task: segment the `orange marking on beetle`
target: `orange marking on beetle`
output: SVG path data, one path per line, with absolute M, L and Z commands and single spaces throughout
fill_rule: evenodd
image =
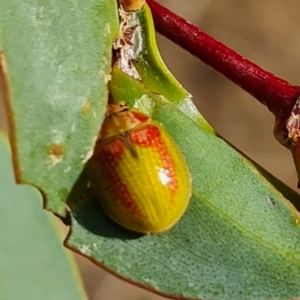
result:
M 95 155 L 95 157 L 102 166 L 105 173 L 103 177 L 107 184 L 107 189 L 119 200 L 121 204 L 135 215 L 142 217 L 144 217 L 142 213 L 139 209 L 126 185 L 122 181 L 116 169 L 116 166 L 122 158 L 126 147 L 124 143 L 121 139 L 117 138 L 111 140 L 106 144 L 99 148 Z
M 175 167 L 172 157 L 170 155 L 166 145 L 164 142 L 159 129 L 155 126 L 150 124 L 146 126 L 136 130 L 132 132 L 131 137 L 133 144 L 138 145 L 144 147 L 151 147 L 156 148 L 158 152 L 164 168 L 167 176 L 170 177 L 167 184 L 172 194 L 175 194 L 178 186 Z
M 97 150 L 96 156 L 98 159 L 98 157 L 102 159 L 103 158 L 110 163 L 116 163 L 122 158 L 125 148 L 123 142 L 119 139 L 114 139 L 116 140 L 111 140 L 110 142 L 103 146 L 103 148 L 98 151 Z
M 148 121 L 149 119 L 149 117 L 148 116 L 137 111 L 132 110 L 131 113 L 135 120 L 137 120 L 143 123 Z

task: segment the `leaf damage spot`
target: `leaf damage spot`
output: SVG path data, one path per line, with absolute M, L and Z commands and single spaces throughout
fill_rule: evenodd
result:
M 89 113 L 89 112 L 91 108 L 91 104 L 89 100 L 86 100 L 83 104 L 81 108 L 81 111 L 85 114 Z
M 47 153 L 48 159 L 47 163 L 48 163 L 49 168 L 52 168 L 63 160 L 63 158 L 65 151 L 64 146 L 61 144 L 55 143 L 57 144 L 51 144 L 53 145 L 49 146 Z

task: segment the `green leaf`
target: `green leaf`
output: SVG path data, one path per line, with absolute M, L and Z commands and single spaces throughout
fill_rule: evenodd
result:
M 110 220 L 101 209 L 88 185 L 89 175 L 85 169 L 70 196 L 70 204 L 72 208 L 72 232 L 67 244 L 127 280 L 170 297 L 194 299 L 248 299 L 288 299 L 300 297 L 300 217 L 298 212 L 283 196 L 300 206 L 299 196 L 267 172 L 250 161 L 217 136 L 200 114 L 194 114 L 194 108 L 182 92 L 172 104 L 165 99 L 178 85 L 169 77 L 169 84 L 163 85 L 159 91 L 155 87 L 155 78 L 144 80 L 144 71 L 140 69 L 142 82 L 135 80 L 114 67 L 110 90 L 115 102 L 125 100 L 132 106 L 136 106 L 140 109 L 148 108 L 153 118 L 163 124 L 181 148 L 189 165 L 193 180 L 192 198 L 188 210 L 180 222 L 168 232 L 154 235 L 140 235 L 122 228 Z M 157 71 L 150 73 L 155 58 L 149 56 L 147 60 L 149 69 L 145 71 L 150 77 L 154 77 Z M 161 65 L 160 77 L 166 75 L 165 66 Z M 140 13 L 139 18 L 145 18 L 148 14 Z M 141 20 L 141 24 L 151 24 L 146 20 Z M 157 50 L 147 48 L 147 54 Z M 266 178 L 276 185 L 275 188 Z M 141 60 L 137 59 L 137 67 Z
M 267 182 L 253 165 L 219 138 L 207 133 L 171 104 L 157 101 L 154 111 L 154 117 L 164 125 L 176 140 L 184 153 L 191 169 L 193 180 L 193 195 L 189 209 L 178 225 L 167 233 L 141 236 L 121 228 L 106 217 L 93 197 L 92 191 L 86 189 L 80 198 L 75 199 L 75 195 L 86 187 L 89 175 L 84 173 L 73 196 L 73 229 L 68 245 L 91 257 L 126 279 L 163 294 L 200 299 L 289 299 L 300 295 L 300 238 L 299 215 L 295 210 L 272 185 Z
M 63 203 L 72 188 L 69 198 L 69 204 L 72 209 L 72 232 L 66 244 L 126 279 L 167 296 L 202 299 L 286 299 L 300 297 L 300 240 L 299 215 L 294 208 L 264 177 L 268 177 L 285 196 L 299 204 L 299 197 L 271 176 L 231 148 L 226 142 L 219 138 L 208 124 L 196 110 L 188 94 L 173 77 L 162 62 L 155 44 L 151 18 L 147 7 L 142 11 L 131 14 L 133 21 L 137 21 L 140 34 L 134 44 L 136 57 L 134 63 L 141 76 L 141 83 L 114 69 L 110 90 L 115 101 L 125 100 L 138 108 L 149 107 L 153 118 L 163 124 L 180 146 L 189 164 L 193 179 L 193 194 L 188 211 L 179 223 L 169 232 L 155 235 L 139 235 L 121 228 L 105 216 L 88 186 L 89 176 L 82 162 L 87 158 L 103 116 L 106 91 L 103 75 L 110 71 L 110 44 L 117 33 L 115 1 L 89 1 L 76 7 L 67 1 L 35 4 L 31 2 L 21 2 L 17 5 L 6 0 L 0 4 L 0 27 L 2 46 L 7 63 L 5 76 L 14 118 L 15 140 L 14 150 L 18 149 L 19 172 L 23 179 L 44 189 L 48 199 L 48 207 L 63 215 Z M 98 73 L 104 55 L 106 67 Z
M 111 45 L 118 32 L 117 2 L 109 0 L 91 0 L 75 2 L 70 0 L 31 0 L 19 1 L 1 0 L 0 5 L 0 48 L 3 53 L 2 62 L 2 73 L 6 91 L 6 100 L 10 109 L 9 113 L 12 132 L 13 153 L 15 157 L 15 167 L 19 181 L 32 184 L 40 188 L 47 198 L 47 208 L 61 215 L 65 214 L 65 202 L 70 189 L 82 170 L 85 162 L 91 153 L 106 107 L 108 93 L 107 88 L 111 65 Z
M 177 106 L 180 110 L 184 112 L 208 131 L 208 132 L 215 133 L 213 129 L 206 121 L 199 112 L 191 100 L 191 96 L 181 85 L 167 68 L 162 60 L 156 44 L 155 35 L 151 13 L 149 8 L 146 4 L 142 10 L 135 12 L 127 12 L 129 25 L 136 25 L 136 33 L 133 38 L 133 63 L 140 75 L 142 84 L 147 87 L 150 92 L 162 95 Z M 130 102 L 130 99 L 134 99 L 133 102 L 139 99 L 131 96 L 136 85 L 129 82 L 133 79 L 120 74 L 119 68 L 115 68 L 111 85 L 110 91 L 114 99 L 120 99 L 120 95 L 124 96 L 123 100 Z
M 0 135 L 0 214 L 1 218 L 0 237 L 0 255 L 1 259 L 0 270 L 0 299 L 11 300 L 21 299 L 26 300 L 42 299 L 47 300 L 86 299 L 80 281 L 79 276 L 74 271 L 75 264 L 66 253 L 61 244 L 58 231 L 49 214 L 42 210 L 42 198 L 40 193 L 34 188 L 24 185 L 16 185 L 14 178 L 10 155 L 8 145 L 4 140 L 3 136 Z

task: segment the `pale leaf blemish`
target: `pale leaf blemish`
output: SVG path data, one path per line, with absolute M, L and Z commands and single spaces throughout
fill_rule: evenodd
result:
M 149 99 L 147 95 L 143 94 L 139 99 L 137 99 L 133 107 L 148 115 L 149 117 L 150 115 L 151 117 L 154 106 L 153 102 Z
M 110 81 L 111 81 L 112 77 L 111 74 L 107 74 L 102 70 L 101 70 L 97 73 L 99 73 L 100 77 L 102 77 L 104 81 L 105 85 L 106 84 Z
M 84 155 L 82 155 L 80 156 L 82 164 L 84 164 L 92 157 L 93 153 L 93 148 L 92 148 L 90 149 L 89 149 L 87 153 Z
M 76 123 L 73 123 L 71 127 L 71 131 L 74 132 L 75 132 L 76 128 Z
M 91 250 L 88 245 L 78 245 L 78 250 L 79 248 L 80 252 L 86 255 L 90 255 L 91 254 Z
M 110 74 L 104 74 L 103 78 L 104 76 L 104 83 L 107 84 L 110 80 L 111 82 L 112 76 Z
M 148 278 L 144 278 L 144 281 L 148 283 L 150 285 L 155 288 L 157 288 L 157 284 L 156 281 L 153 280 Z
M 51 140 L 53 144 L 61 144 L 63 141 L 64 133 L 53 128 L 52 131 L 53 135 L 52 140 Z
M 189 105 L 186 101 L 182 101 L 185 103 L 178 103 L 178 105 L 179 109 L 183 111 L 187 111 L 190 114 L 194 116 L 198 114 L 199 114 L 199 113 L 195 106 Z
M 93 246 L 94 250 L 98 251 L 96 250 L 98 250 L 98 246 L 97 243 L 93 243 Z
M 89 100 L 86 100 L 83 104 L 81 108 L 81 111 L 85 114 L 89 113 L 91 108 L 91 104 Z
M 5 57 L 3 52 L 1 50 L 0 53 L 0 65 L 2 69 L 4 74 L 7 74 L 7 65 Z
M 97 114 L 95 110 L 92 115 L 95 120 L 97 118 Z
M 110 23 L 109 25 L 107 22 L 106 27 L 106 31 L 109 35 L 111 32 Z
M 45 7 L 39 7 L 37 8 L 35 7 L 31 9 L 31 17 L 32 25 L 36 27 L 40 26 L 44 24 L 45 24 L 45 19 L 46 15 L 45 14 L 46 10 Z M 51 25 L 51 23 L 48 18 L 46 23 L 47 25 Z
M 267 201 L 270 206 L 274 206 L 275 205 L 274 200 L 270 197 L 268 195 L 267 200 Z
M 92 156 L 94 151 L 94 147 L 97 140 L 97 136 L 94 136 L 93 138 L 91 147 L 89 147 L 86 153 L 81 155 L 80 157 L 82 160 L 81 159 L 82 164 L 85 164 Z
M 71 167 L 70 166 L 66 168 L 66 170 L 65 168 L 63 172 L 66 173 L 67 173 L 71 171 Z
M 63 159 L 62 158 L 58 158 L 52 155 L 49 155 L 48 158 L 47 162 L 48 168 L 49 169 L 53 168 L 53 167 L 62 162 Z

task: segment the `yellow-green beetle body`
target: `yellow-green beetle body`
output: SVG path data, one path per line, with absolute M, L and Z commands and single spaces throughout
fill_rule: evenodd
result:
M 184 213 L 189 202 L 191 187 L 191 179 L 187 164 L 177 145 L 166 131 L 163 126 L 152 120 L 146 115 L 136 110 L 130 110 L 122 103 L 117 105 L 111 103 L 99 137 L 92 160 L 93 173 L 92 178 L 92 184 L 102 207 L 111 219 L 130 230 L 142 233 L 154 233 L 166 231 L 176 224 Z

